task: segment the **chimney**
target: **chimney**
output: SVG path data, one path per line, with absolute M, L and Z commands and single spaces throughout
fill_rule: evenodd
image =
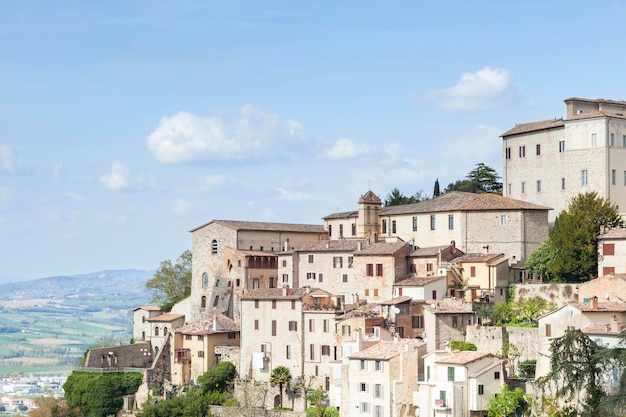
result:
M 602 235 L 606 233 L 606 229 L 605 225 L 601 225 L 600 228 L 600 234 Z
M 361 251 L 362 249 L 362 241 L 358 241 L 357 244 L 357 250 Z
M 218 323 L 217 314 L 214 314 L 213 319 L 213 330 L 215 333 L 218 329 Z
M 598 300 L 597 296 L 594 296 L 590 298 L 589 305 L 592 310 L 597 310 L 598 308 Z

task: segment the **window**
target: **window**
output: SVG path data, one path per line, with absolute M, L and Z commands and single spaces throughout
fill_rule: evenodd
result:
M 218 243 L 216 239 L 212 240 L 212 254 L 214 254 L 218 253 Z
M 505 150 L 505 158 L 507 159 L 511 159 L 511 148 L 509 147 L 508 146 Z
M 383 386 L 380 384 L 375 384 L 374 387 L 374 398 L 383 398 Z
M 364 296 L 367 296 L 365 297 L 369 296 L 369 289 L 365 289 L 364 292 Z
M 426 267 L 427 272 L 432 272 L 434 267 L 433 263 L 428 263 L 427 262 Z
M 453 328 L 457 328 L 458 326 L 458 317 L 456 316 L 452 316 L 452 326 Z
M 254 321 L 254 329 L 257 330 L 259 329 L 259 321 L 260 320 L 256 319 Z
M 328 345 L 322 345 L 321 348 L 321 355 L 324 356 L 330 356 L 330 346 Z
M 454 230 L 454 215 L 450 214 L 448 217 L 448 226 L 449 230 Z
M 339 256 L 340 257 L 333 257 L 333 268 L 342 268 L 343 266 L 343 258 Z
M 505 215 L 501 215 L 500 217 L 500 221 L 501 225 L 506 225 L 507 223 L 507 216 Z
M 314 255 L 310 254 L 309 256 L 308 254 L 308 263 L 314 263 Z
M 351 334 L 351 326 L 349 325 L 342 325 L 342 336 L 350 336 Z
M 614 168 L 611 172 L 611 183 L 612 185 L 616 185 L 616 171 Z
M 383 370 L 383 362 L 379 360 L 376 360 L 374 363 L 374 370 L 377 371 L 382 372 Z
M 272 330 L 271 331 L 272 336 L 276 336 L 277 334 L 277 322 L 276 320 L 272 320 L 271 325 Z
M 513 184 L 509 183 L 507 185 L 507 196 L 510 196 L 512 193 L 512 185 Z
M 283 282 L 284 283 L 288 283 L 289 281 L 289 275 L 287 274 L 283 274 L 282 278 Z
M 525 157 L 525 146 L 520 146 L 519 149 L 519 157 L 521 158 Z
M 566 182 L 565 178 L 561 178 L 561 190 L 565 190 Z
M 204 337 L 203 335 L 198 335 L 197 338 L 198 341 L 203 341 Z
M 378 290 L 376 287 L 373 291 L 373 295 L 374 297 L 378 297 Z
M 551 337 L 551 324 L 546 324 L 545 327 L 545 336 L 547 337 Z
M 343 282 L 346 283 L 348 282 L 348 274 L 343 274 L 342 277 Z
M 471 266 L 470 269 L 470 276 L 472 277 L 476 277 L 476 268 L 475 266 Z
M 561 140 L 560 142 L 559 140 L 559 152 L 564 152 L 565 150 L 565 140 Z
M 383 276 L 383 264 L 376 264 L 376 276 Z
M 536 189 L 538 193 L 541 192 L 541 181 L 539 180 L 537 181 L 536 182 Z
M 198 355 L 197 353 L 198 358 L 204 358 L 204 351 L 198 351 Z
M 614 244 L 612 243 L 604 243 L 602 246 L 602 254 L 604 255 L 608 255 L 610 256 L 615 254 Z
M 430 380 L 430 366 L 427 366 L 426 369 L 427 372 L 425 373 L 427 373 L 426 378 L 427 381 Z
M 366 276 L 373 276 L 373 264 L 366 264 Z
M 498 371 L 494 372 L 494 379 L 500 379 L 500 373 L 501 372 Z
M 323 282 L 323 273 L 320 273 L 319 272 L 318 277 L 319 282 Z
M 323 332 L 329 332 L 329 321 L 328 319 L 324 319 L 323 322 Z
M 484 393 L 484 385 L 478 385 L 478 395 L 483 395 Z
M 423 316 L 417 315 L 419 316 L 412 316 L 412 328 L 416 329 L 420 329 L 423 328 Z
M 354 257 L 350 256 L 348 258 L 348 268 L 352 268 L 353 264 L 353 258 Z
M 626 135 L 623 135 L 622 140 L 622 147 L 626 148 Z
M 591 136 L 591 145 L 592 147 L 596 147 L 597 145 L 597 135 L 596 133 L 592 133 Z
M 396 232 L 396 222 L 394 219 L 392 222 L 392 229 L 391 231 L 394 235 Z
M 525 182 L 522 182 L 521 185 L 521 193 L 524 194 L 525 194 L 526 190 L 526 189 L 525 185 L 526 186 Z
M 286 359 L 291 359 L 291 349 L 290 345 L 286 345 Z
M 295 310 L 296 306 L 296 302 L 297 301 L 293 300 L 291 302 L 291 309 L 294 310 Z
M 437 299 L 437 292 L 438 291 L 434 290 L 432 292 L 432 299 Z
M 435 215 L 431 215 L 430 218 L 430 228 L 431 230 L 435 230 Z
M 607 275 L 614 274 L 615 272 L 615 267 L 611 267 L 613 266 L 609 267 L 603 267 L 602 271 L 602 275 Z
M 444 405 L 445 405 L 446 397 L 446 391 L 440 391 L 439 394 L 439 399 L 442 400 Z
M 219 302 L 219 295 L 216 295 L 214 299 L 213 307 L 217 307 Z
M 277 306 L 276 302 L 277 304 L 276 300 L 272 300 L 272 304 L 271 302 L 272 307 L 270 308 L 275 309 L 276 309 L 276 304 Z
M 208 283 L 209 279 L 207 274 L 205 272 L 202 276 L 202 286 L 203 288 L 207 288 L 208 287 Z
M 356 236 L 356 223 L 352 223 L 352 236 Z
M 360 360 L 360 370 L 367 370 L 367 361 L 363 360 Z
M 387 231 L 387 221 L 388 220 L 384 219 L 382 221 L 382 232 L 384 235 Z
M 307 280 L 315 279 L 315 273 L 313 272 L 308 272 L 307 275 Z
M 363 413 L 369 413 L 369 403 L 365 402 L 361 402 L 360 405 L 360 412 Z
M 289 331 L 297 331 L 297 321 L 289 321 Z
M 154 334 L 155 336 L 159 336 L 159 327 L 155 327 L 154 330 Z
M 414 216 L 412 218 L 412 229 L 413 231 L 417 231 L 417 218 L 418 217 Z
M 206 308 L 206 296 L 202 296 L 201 299 L 201 308 Z
M 360 384 L 359 382 L 359 392 L 367 392 L 367 383 L 365 383 L 361 382 Z
M 315 346 L 314 344 L 310 344 L 309 353 L 310 356 L 310 360 L 314 360 L 315 358 Z
M 342 237 L 343 237 L 343 224 L 340 224 L 339 227 L 339 236 Z
M 330 238 L 332 235 L 332 225 L 329 225 L 328 228 L 328 234 Z
M 314 326 L 315 320 L 313 319 L 309 319 L 309 332 L 314 332 L 315 330 L 315 324 Z
M 383 406 L 379 405 L 376 405 L 374 409 L 374 417 L 384 417 L 384 410 Z
M 616 134 L 612 133 L 610 135 L 610 146 L 615 146 L 615 135 Z
M 581 173 L 581 185 L 583 186 L 587 186 L 588 184 L 588 171 L 586 170 L 582 170 Z
M 536 155 L 540 155 L 541 153 L 541 146 L 540 144 L 536 144 Z
M 447 367 L 447 380 L 450 381 L 454 381 L 455 379 L 455 368 L 453 367 Z

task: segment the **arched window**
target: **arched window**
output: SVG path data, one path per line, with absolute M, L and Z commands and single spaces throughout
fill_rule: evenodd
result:
M 208 286 L 208 280 L 209 280 L 207 272 L 202 275 L 202 286 L 203 288 L 207 288 Z
M 169 328 L 165 327 L 163 329 L 163 335 L 166 336 L 168 335 L 168 329 Z
M 201 308 L 206 308 L 206 296 L 202 296 L 201 301 Z
M 215 254 L 218 252 L 218 245 L 217 240 L 214 239 L 212 242 L 212 253 Z
M 155 327 L 154 332 L 155 336 L 159 336 L 159 328 L 157 327 Z
M 216 307 L 218 305 L 219 301 L 219 295 L 216 295 L 214 300 L 213 307 Z

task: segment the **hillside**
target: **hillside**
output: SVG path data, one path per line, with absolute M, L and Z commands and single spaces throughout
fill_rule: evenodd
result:
M 129 342 L 132 334 L 132 308 L 148 303 L 152 295 L 145 287 L 146 282 L 156 271 L 132 270 L 108 270 L 99 272 L 70 276 L 58 276 L 0 285 L 0 373 L 70 369 L 98 337 L 112 337 L 125 342 Z

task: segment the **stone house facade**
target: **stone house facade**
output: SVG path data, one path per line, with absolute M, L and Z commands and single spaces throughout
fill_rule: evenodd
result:
M 453 288 L 450 289 L 450 296 L 452 297 L 464 299 L 468 301 L 479 300 L 486 302 L 500 302 L 505 300 L 506 293 L 506 289 L 510 282 L 509 266 L 508 259 L 501 253 L 469 253 L 457 258 L 453 262 L 462 274 L 461 278 L 462 282 L 456 282 Z
M 592 191 L 618 205 L 620 212 L 624 212 L 626 205 L 626 135 L 626 102 L 600 99 L 569 98 L 565 100 L 567 116 L 563 118 L 520 124 L 502 134 L 503 180 L 504 196 L 555 208 L 548 217 L 551 223 L 566 208 L 570 200 L 580 193 Z
M 621 228 L 605 229 L 603 228 L 597 238 L 598 242 L 598 277 L 611 274 L 626 274 L 626 228 Z
M 425 302 L 423 309 L 424 313 L 424 341 L 427 343 L 428 351 L 439 350 L 446 348 L 452 340 L 464 340 L 465 326 L 474 324 L 476 319 L 471 304 L 461 300 L 449 299 L 444 300 L 430 301 Z

